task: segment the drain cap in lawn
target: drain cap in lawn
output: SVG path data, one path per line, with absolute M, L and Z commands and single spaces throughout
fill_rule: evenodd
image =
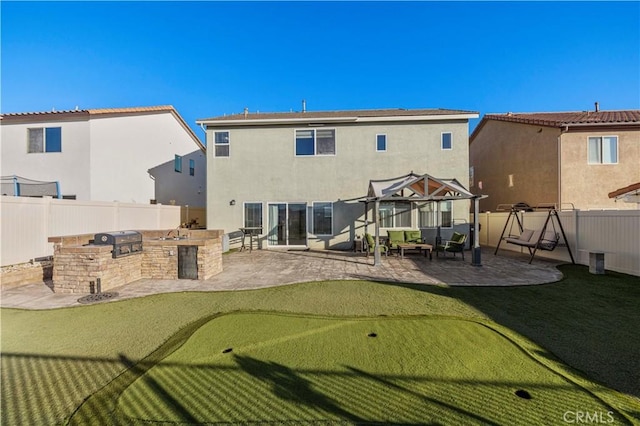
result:
M 78 299 L 78 302 L 82 304 L 87 304 L 99 302 L 112 299 L 118 296 L 118 292 L 102 292 L 100 293 L 87 295 L 82 297 Z
M 233 348 L 227 348 L 223 350 L 222 353 L 229 353 L 233 351 Z
M 370 333 L 366 336 L 373 338 L 377 337 L 377 334 L 373 332 Z
M 528 400 L 532 398 L 532 397 L 529 392 L 525 390 L 520 389 L 516 391 L 515 390 L 515 395 L 523 399 L 527 399 Z

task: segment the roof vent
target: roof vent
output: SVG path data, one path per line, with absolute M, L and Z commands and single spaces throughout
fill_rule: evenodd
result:
M 305 113 L 306 111 L 306 100 L 303 99 L 302 102 L 302 112 Z
M 599 112 L 599 102 L 595 102 L 595 112 Z
M 247 118 L 249 113 L 249 110 L 246 106 L 244 109 L 244 118 Z

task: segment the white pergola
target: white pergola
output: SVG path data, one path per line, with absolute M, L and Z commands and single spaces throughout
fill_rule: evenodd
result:
M 484 195 L 474 195 L 455 179 L 442 179 L 433 177 L 427 174 L 417 175 L 412 172 L 407 175 L 385 180 L 370 180 L 367 196 L 361 201 L 365 203 L 365 219 L 368 214 L 368 203 L 374 203 L 373 218 L 375 229 L 375 237 L 374 266 L 381 265 L 379 246 L 379 236 L 380 228 L 379 217 L 380 203 L 387 201 L 434 202 L 453 200 L 474 200 L 474 235 L 472 259 L 472 265 L 481 266 L 478 224 L 479 200 L 488 196 Z

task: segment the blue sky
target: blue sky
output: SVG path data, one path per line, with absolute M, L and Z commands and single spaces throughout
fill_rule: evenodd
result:
M 196 119 L 251 110 L 265 112 L 299 110 L 305 98 L 308 110 L 327 110 L 371 108 L 446 108 L 472 110 L 484 113 L 508 112 L 588 110 L 598 101 L 602 109 L 640 109 L 640 2 L 159 2 L 1 2 L 1 112 L 16 112 L 159 105 L 172 104 L 202 138 L 203 134 L 194 123 Z

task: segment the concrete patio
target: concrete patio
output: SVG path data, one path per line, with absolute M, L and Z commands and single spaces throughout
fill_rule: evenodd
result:
M 464 262 L 460 256 L 433 257 L 433 261 L 419 254 L 411 254 L 402 259 L 396 255 L 383 256 L 381 267 L 373 267 L 373 258 L 360 253 L 336 251 L 293 251 L 261 250 L 235 252 L 223 256 L 223 272 L 207 280 L 156 280 L 144 279 L 110 290 L 119 294 L 110 300 L 114 301 L 160 293 L 191 291 L 221 291 L 255 289 L 305 282 L 332 280 L 365 280 L 453 286 L 510 286 L 533 285 L 558 281 L 563 276 L 556 267 L 559 263 L 535 258 L 533 264 L 528 264 L 528 255 L 504 252 L 494 257 L 492 249 L 482 249 L 482 267 L 471 266 L 471 252 L 466 252 Z M 3 308 L 48 309 L 82 305 L 77 301 L 84 294 L 56 294 L 44 283 L 36 283 L 10 288 L 2 288 L 0 304 Z

